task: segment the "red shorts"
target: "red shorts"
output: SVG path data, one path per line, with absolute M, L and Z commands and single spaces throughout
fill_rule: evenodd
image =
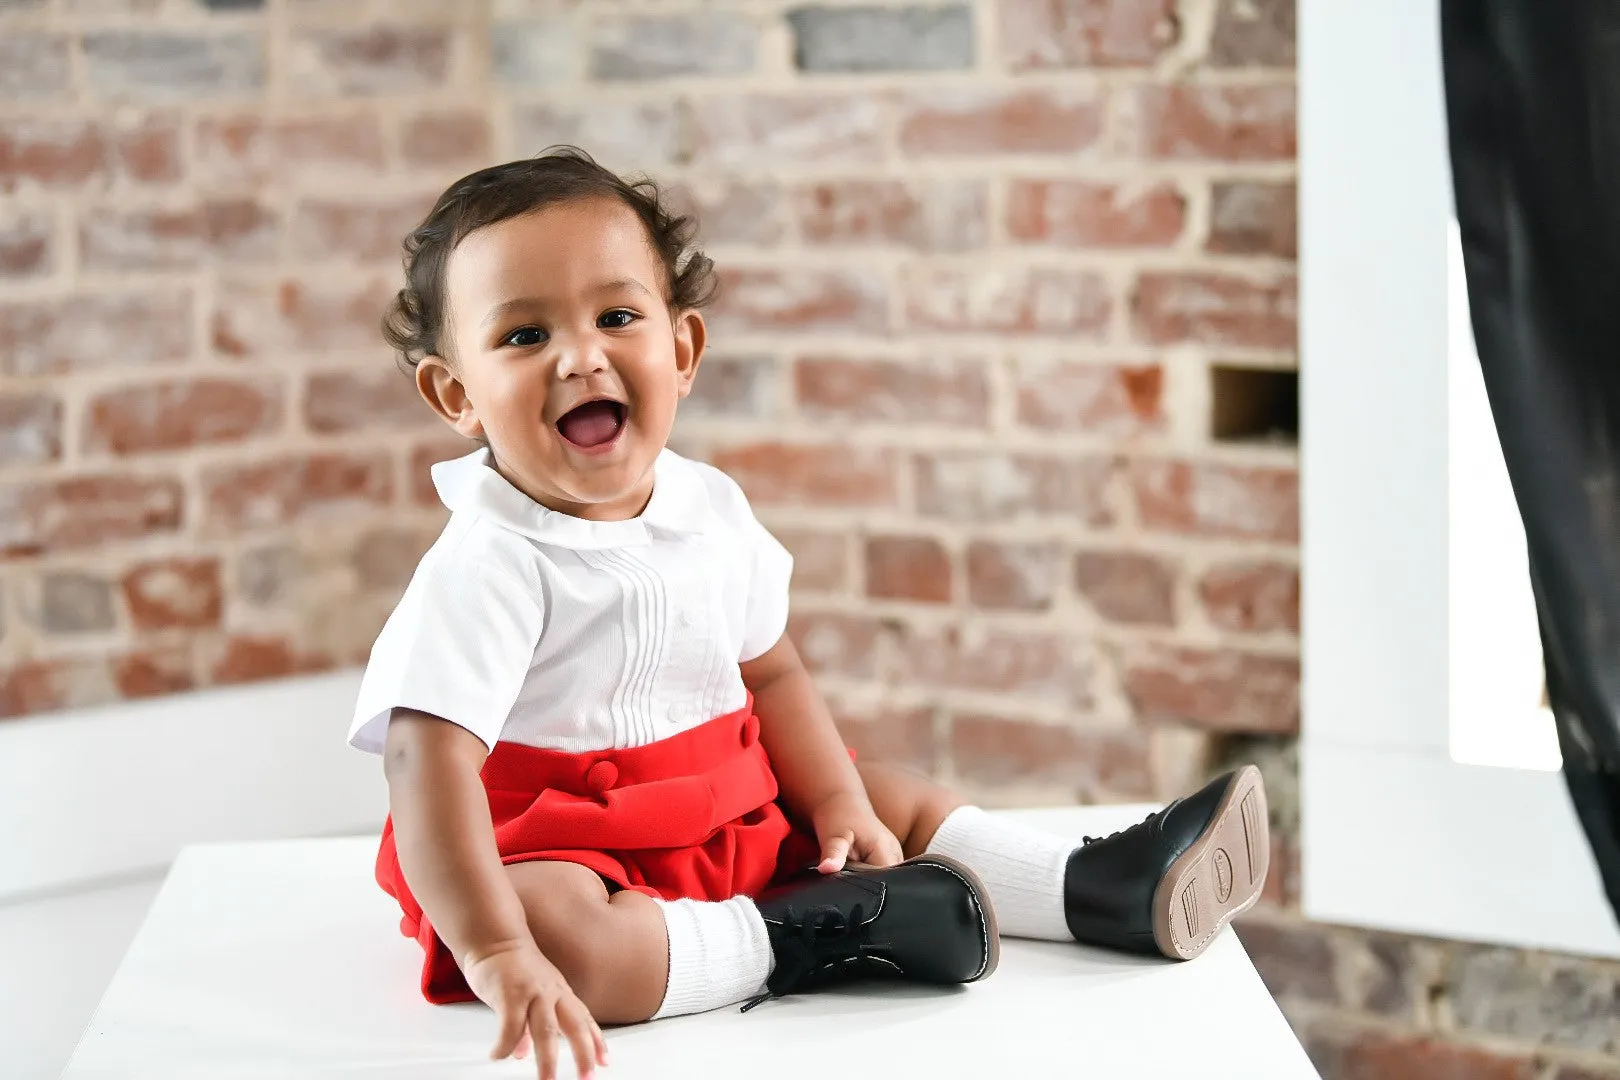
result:
M 811 831 L 790 821 L 776 801 L 778 788 L 750 705 L 688 731 L 642 747 L 571 754 L 503 742 L 496 745 L 480 772 L 490 803 L 498 850 L 504 864 L 536 860 L 568 861 L 586 866 L 614 885 L 664 899 L 725 900 L 737 895 L 756 895 L 776 881 L 804 871 L 817 861 L 820 847 Z M 401 932 L 423 946 L 422 993 L 433 1004 L 475 1000 L 455 960 L 410 892 L 398 862 L 391 819 L 384 825 L 375 879 L 402 906 Z

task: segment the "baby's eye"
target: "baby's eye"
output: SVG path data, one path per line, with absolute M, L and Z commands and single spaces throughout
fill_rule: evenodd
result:
M 522 327 L 508 334 L 501 344 L 517 347 L 532 347 L 541 343 L 545 340 L 546 335 L 541 329 L 534 327 Z
M 639 318 L 636 313 L 627 309 L 615 309 L 605 313 L 599 317 L 598 323 L 601 327 L 618 329 L 627 327 L 632 322 Z

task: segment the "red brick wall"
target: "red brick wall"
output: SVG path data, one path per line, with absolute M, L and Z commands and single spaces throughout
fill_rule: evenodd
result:
M 698 392 L 679 421 L 678 446 L 729 468 L 798 557 L 795 631 L 855 744 L 926 768 L 988 803 L 1168 797 L 1232 756 L 1265 761 L 1284 836 L 1298 817 L 1289 744 L 1298 724 L 1297 460 L 1291 440 L 1216 437 L 1224 368 L 1291 371 L 1295 363 L 1293 9 L 1285 0 L 931 0 L 918 6 L 509 0 L 0 0 L 0 717 L 357 663 L 439 520 L 423 469 L 453 449 L 380 345 L 375 321 L 397 278 L 396 242 L 445 182 L 478 165 L 574 140 L 615 167 L 650 169 L 699 209 L 726 288 Z M 1293 848 L 1282 842 L 1270 908 L 1244 931 L 1267 978 L 1329 1077 L 1614 1077 L 1617 966 L 1319 927 L 1293 915 Z

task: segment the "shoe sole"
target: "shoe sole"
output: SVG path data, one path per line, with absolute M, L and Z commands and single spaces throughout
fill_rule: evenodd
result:
M 1250 764 L 1236 772 L 1207 827 L 1186 851 L 1173 862 L 1155 890 L 1153 901 L 1153 931 L 1156 945 L 1165 956 L 1186 961 L 1202 954 L 1220 930 L 1259 900 L 1269 867 L 1270 844 L 1267 800 L 1260 771 Z
M 903 864 L 935 865 L 952 873 L 964 882 L 973 893 L 981 919 L 981 930 L 984 935 L 985 959 L 981 970 L 969 978 L 962 980 L 963 984 L 980 981 L 992 975 L 999 964 L 1000 946 L 999 927 L 984 884 L 977 874 L 962 862 L 947 856 L 935 854 L 926 854 L 912 859 L 904 860 Z M 848 869 L 875 869 L 869 865 L 852 861 L 846 864 Z

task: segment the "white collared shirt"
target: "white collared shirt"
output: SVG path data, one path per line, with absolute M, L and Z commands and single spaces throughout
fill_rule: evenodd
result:
M 398 706 L 436 715 L 466 728 L 491 747 L 500 740 L 574 753 L 639 746 L 669 737 L 747 704 L 738 664 L 767 652 L 785 632 L 792 558 L 755 518 L 740 487 L 723 472 L 665 449 L 655 463 L 653 495 L 640 517 L 619 521 L 590 521 L 549 510 L 534 502 L 494 471 L 487 449 L 433 466 L 433 482 L 452 519 L 423 558 L 372 648 L 349 733 L 352 747 L 380 753 L 390 712 Z

